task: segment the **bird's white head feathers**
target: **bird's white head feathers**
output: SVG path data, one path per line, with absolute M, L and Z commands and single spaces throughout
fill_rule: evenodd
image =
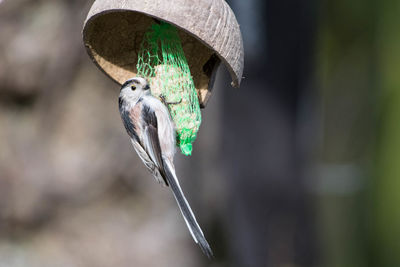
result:
M 120 97 L 122 97 L 126 99 L 135 99 L 145 94 L 150 94 L 150 88 L 148 83 L 146 79 L 138 76 L 128 80 L 122 85 L 120 93 Z

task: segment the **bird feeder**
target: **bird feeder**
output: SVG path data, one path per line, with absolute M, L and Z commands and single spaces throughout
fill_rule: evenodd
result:
M 239 87 L 242 76 L 244 56 L 242 38 L 238 23 L 233 12 L 224 0 L 176 0 L 172 1 L 164 0 L 96 0 L 91 7 L 83 28 L 83 41 L 89 55 L 95 64 L 107 75 L 113 80 L 120 84 L 140 73 L 138 69 L 138 59 L 140 63 L 144 40 L 153 25 L 166 23 L 176 29 L 187 65 L 199 105 L 204 109 L 211 94 L 217 70 L 221 62 L 225 65 L 230 74 L 233 87 Z

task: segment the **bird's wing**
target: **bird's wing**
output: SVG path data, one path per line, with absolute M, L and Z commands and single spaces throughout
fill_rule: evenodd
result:
M 158 169 L 158 168 L 150 158 L 146 151 L 144 149 L 142 145 L 138 141 L 131 138 L 131 141 L 134 148 L 140 158 L 152 175 L 154 176 L 158 183 L 165 185 L 167 185 L 164 179 L 161 175 Z
M 158 129 L 157 118 L 155 112 L 149 106 L 144 104 L 142 111 L 143 123 L 143 128 L 144 132 L 143 137 L 143 144 L 145 149 L 153 161 L 159 168 L 163 167 L 162 157 L 162 153 L 160 145 L 160 141 L 158 135 Z
M 142 137 L 139 143 L 142 149 L 138 148 L 140 147 L 135 148 L 141 158 L 146 165 L 153 163 L 155 168 L 154 172 L 158 172 L 158 176 L 155 175 L 158 181 L 162 176 L 162 178 L 167 186 L 168 183 L 163 174 L 159 174 L 164 170 L 162 158 L 162 153 L 160 145 L 160 141 L 158 135 L 158 130 L 157 119 L 156 115 L 154 111 L 149 105 L 143 104 L 141 111 L 141 116 L 143 119 L 141 127 L 142 132 L 141 137 Z M 146 164 L 146 162 L 149 158 L 152 162 Z
M 148 149 L 146 143 L 148 143 L 148 136 L 146 128 L 148 128 L 148 122 L 143 123 L 140 119 L 144 108 L 142 103 L 136 105 L 129 111 L 124 110 L 120 110 L 121 116 L 125 127 L 131 139 L 132 144 L 136 152 L 150 172 L 155 178 L 158 182 L 167 185 L 169 185 L 160 173 L 159 169 L 159 165 L 152 151 Z

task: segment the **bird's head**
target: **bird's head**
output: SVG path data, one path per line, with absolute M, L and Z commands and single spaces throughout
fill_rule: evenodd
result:
M 127 98 L 135 98 L 140 96 L 148 92 L 149 94 L 149 89 L 150 89 L 149 85 L 146 79 L 141 77 L 137 76 L 126 81 L 121 87 L 120 96 Z

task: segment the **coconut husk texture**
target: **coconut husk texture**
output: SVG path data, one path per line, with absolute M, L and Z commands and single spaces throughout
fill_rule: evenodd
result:
M 136 65 L 141 42 L 145 33 L 154 21 L 165 21 L 177 27 L 185 55 L 187 59 L 196 89 L 198 93 L 200 106 L 204 108 L 209 98 L 214 82 L 216 72 L 221 62 L 227 67 L 232 79 L 232 86 L 239 87 L 243 71 L 244 55 L 242 38 L 238 23 L 232 10 L 224 0 L 177 0 L 173 1 L 163 0 L 97 0 L 91 7 L 83 28 L 83 40 L 88 53 L 96 65 L 113 80 L 120 84 L 135 76 L 137 72 Z

